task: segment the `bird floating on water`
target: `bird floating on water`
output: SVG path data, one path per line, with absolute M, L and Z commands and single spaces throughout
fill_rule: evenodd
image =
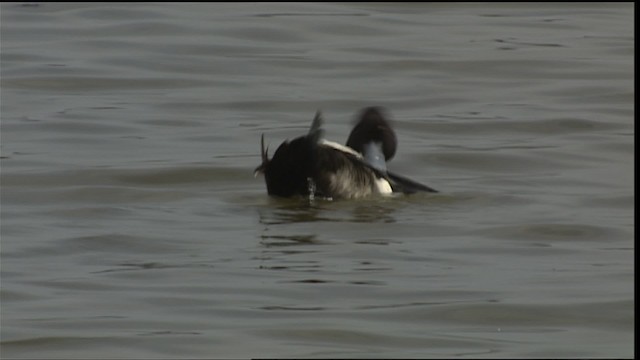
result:
M 384 116 L 384 110 L 379 107 L 367 107 L 360 112 L 359 120 L 352 130 L 345 145 L 323 139 L 322 118 L 320 111 L 316 113 L 311 126 L 307 134 L 282 143 L 270 159 L 264 145 L 264 133 L 261 138 L 261 154 L 262 162 L 255 170 L 254 175 L 263 174 L 265 179 L 268 194 L 282 197 L 303 196 L 336 199 L 350 199 L 361 198 L 378 194 L 387 195 L 398 193 L 409 194 L 419 192 L 436 193 L 435 189 L 387 170 L 386 164 L 395 154 L 397 146 L 397 139 L 394 131 Z

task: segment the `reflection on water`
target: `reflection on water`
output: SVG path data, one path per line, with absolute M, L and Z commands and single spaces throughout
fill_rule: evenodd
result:
M 334 226 L 341 223 L 392 223 L 396 221 L 393 215 L 399 205 L 389 198 L 386 202 L 379 199 L 373 199 L 357 201 L 337 201 L 318 199 L 294 198 L 285 199 L 271 197 L 268 202 L 268 206 L 258 208 L 259 223 L 264 226 L 260 236 L 260 244 L 266 248 L 261 259 L 272 259 L 275 254 L 287 255 L 312 252 L 317 251 L 307 246 L 312 245 L 326 245 L 334 241 L 325 237 L 318 234 L 327 226 Z M 385 245 L 395 240 L 374 238 L 367 238 L 353 241 L 358 244 L 370 244 Z M 285 265 L 279 264 L 268 268 L 291 269 L 291 264 Z M 305 270 L 318 268 L 317 261 L 311 261 L 312 265 L 305 265 Z M 296 264 L 295 268 L 300 268 L 301 264 Z M 286 258 L 283 262 L 287 262 Z
M 301 245 L 318 243 L 315 235 L 261 235 L 262 240 L 260 243 L 267 247 L 276 247 L 297 245 Z
M 259 223 L 266 225 L 272 225 L 311 222 L 337 222 L 370 223 L 376 222 L 389 223 L 397 222 L 393 214 L 403 202 L 400 198 L 406 195 L 401 195 L 394 198 L 376 198 L 351 201 L 341 200 L 310 199 L 298 198 L 285 199 L 272 197 L 269 202 L 269 206 L 259 210 Z

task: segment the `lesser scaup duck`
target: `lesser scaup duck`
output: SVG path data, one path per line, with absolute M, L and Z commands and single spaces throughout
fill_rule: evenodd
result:
M 383 110 L 378 107 L 370 107 L 362 110 L 357 123 L 349 135 L 346 146 L 323 139 L 322 118 L 318 110 L 307 134 L 289 141 L 284 141 L 278 148 L 271 159 L 268 158 L 268 150 L 264 146 L 264 133 L 261 138 L 261 150 L 262 164 L 255 169 L 255 174 L 264 173 L 268 194 L 282 197 L 299 196 L 317 196 L 336 199 L 345 198 L 360 198 L 376 194 L 388 195 L 393 193 L 438 192 L 432 188 L 388 171 L 385 163 L 394 156 L 397 148 L 397 139 L 395 133 L 384 116 Z

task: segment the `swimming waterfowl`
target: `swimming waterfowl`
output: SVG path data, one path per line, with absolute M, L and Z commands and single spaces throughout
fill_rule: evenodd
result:
M 291 140 L 284 141 L 269 160 L 268 151 L 264 146 L 264 133 L 261 138 L 261 152 L 262 162 L 255 170 L 256 177 L 260 172 L 264 175 L 268 194 L 281 197 L 302 196 L 316 196 L 335 199 L 350 199 L 366 197 L 377 194 L 388 195 L 393 193 L 438 192 L 432 188 L 391 172 L 387 170 L 386 164 L 395 154 L 397 147 L 397 138 L 389 123 L 385 118 L 383 109 L 378 107 L 369 107 L 362 110 L 357 123 L 349 135 L 346 146 L 323 139 L 322 116 L 318 110 L 307 134 Z

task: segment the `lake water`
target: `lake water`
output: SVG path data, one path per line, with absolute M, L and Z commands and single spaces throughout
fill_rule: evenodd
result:
M 634 357 L 634 3 L 472 3 L 348 4 L 318 3 L 160 4 L 2 3 L 1 10 L 1 352 L 3 358 L 60 358 L 437 357 L 486 358 Z M 317 109 L 323 110 L 327 138 L 344 143 L 356 112 L 369 105 L 385 106 L 394 119 L 400 148 L 388 168 L 435 188 L 441 193 L 347 201 L 269 198 L 262 178 L 254 178 L 262 132 L 273 150 L 285 139 L 305 134 Z

